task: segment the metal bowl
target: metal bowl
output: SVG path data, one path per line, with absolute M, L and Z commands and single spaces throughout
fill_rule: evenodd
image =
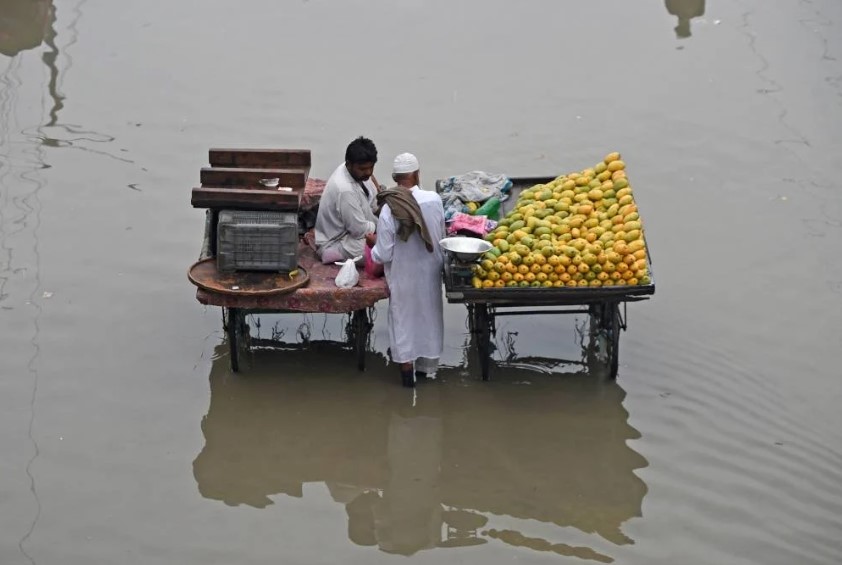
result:
M 440 240 L 440 246 L 449 253 L 453 255 L 460 261 L 474 261 L 491 249 L 493 245 L 485 240 L 469 237 L 451 237 Z

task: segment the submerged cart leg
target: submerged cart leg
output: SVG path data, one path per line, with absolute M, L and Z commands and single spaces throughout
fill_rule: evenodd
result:
M 235 373 L 239 371 L 239 334 L 241 330 L 241 320 L 240 322 L 241 313 L 239 309 L 235 308 L 227 308 L 227 328 L 226 326 L 228 340 L 231 370 Z
M 354 349 L 358 370 L 363 371 L 365 367 L 366 344 L 370 330 L 370 325 L 368 315 L 365 309 L 353 311 L 352 320 L 352 329 L 354 337 Z
M 609 325 L 609 343 L 610 355 L 609 376 L 611 380 L 616 380 L 618 372 L 619 358 L 619 341 L 621 328 L 620 325 L 620 316 L 619 303 L 613 303 L 606 306 L 606 318 Z
M 475 307 L 475 334 L 477 341 L 478 356 L 480 364 L 482 377 L 482 381 L 488 381 L 490 377 L 491 345 L 491 320 L 487 304 L 477 304 Z

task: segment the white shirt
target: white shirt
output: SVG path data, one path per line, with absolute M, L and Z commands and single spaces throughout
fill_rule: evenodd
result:
M 325 249 L 339 244 L 348 258 L 362 256 L 365 243 L 364 236 L 375 231 L 377 219 L 373 211 L 376 204 L 376 188 L 371 179 L 364 182 L 369 194 L 365 194 L 359 182 L 353 179 L 343 162 L 330 176 L 321 197 L 315 227 L 315 241 L 320 255 Z

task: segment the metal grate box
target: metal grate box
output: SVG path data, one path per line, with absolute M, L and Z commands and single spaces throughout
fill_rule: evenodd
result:
M 222 210 L 219 214 L 217 228 L 217 269 L 222 272 L 254 270 L 263 271 L 293 271 L 298 265 L 298 219 L 296 213 L 288 212 L 246 211 Z

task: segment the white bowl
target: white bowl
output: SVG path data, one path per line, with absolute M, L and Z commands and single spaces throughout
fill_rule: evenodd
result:
M 477 259 L 493 247 L 491 243 L 481 239 L 469 237 L 449 237 L 439 241 L 441 247 L 461 261 L 473 261 Z
M 259 181 L 263 186 L 270 187 L 274 187 L 278 186 L 280 178 L 267 178 L 265 179 L 260 179 Z

